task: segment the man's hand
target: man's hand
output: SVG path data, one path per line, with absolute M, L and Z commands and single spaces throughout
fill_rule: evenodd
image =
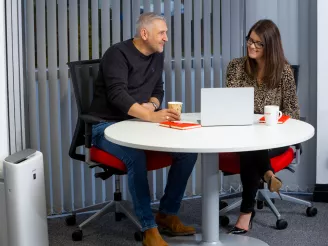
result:
M 151 103 L 144 103 L 140 105 L 142 106 L 148 110 L 152 112 L 156 111 L 155 110 L 155 108 L 153 104 Z
M 176 121 L 180 120 L 180 115 L 176 110 L 170 109 L 162 109 L 162 110 L 155 112 L 153 112 L 150 114 L 149 121 L 159 123 L 165 121 Z
M 159 122 L 168 121 L 176 121 L 180 120 L 180 113 L 172 109 L 163 109 L 159 111 L 152 111 L 147 108 L 147 109 L 142 105 L 138 104 L 140 103 L 136 103 L 131 106 L 131 107 L 128 112 L 128 115 L 147 121 L 159 123 Z

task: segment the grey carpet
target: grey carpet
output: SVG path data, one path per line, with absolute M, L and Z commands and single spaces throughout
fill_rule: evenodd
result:
M 306 216 L 306 207 L 299 205 L 293 205 L 277 200 L 276 205 L 283 218 L 288 221 L 288 227 L 284 230 L 279 230 L 275 229 L 276 218 L 266 206 L 263 210 L 258 210 L 254 219 L 253 227 L 247 235 L 264 241 L 270 245 L 291 246 L 328 246 L 328 205 L 324 203 L 314 203 L 318 210 L 317 216 L 310 218 Z M 65 218 L 49 219 L 48 223 L 49 227 L 49 237 L 51 246 L 92 246 L 101 245 L 120 246 L 127 245 L 132 246 L 141 244 L 134 241 L 133 233 L 137 230 L 132 223 L 126 219 L 116 223 L 112 213 L 103 217 L 95 223 L 87 227 L 83 231 L 84 234 L 83 241 L 75 242 L 71 241 L 71 234 L 77 228 L 65 226 Z M 184 201 L 182 210 L 180 214 L 181 219 L 186 223 L 195 225 L 198 230 L 201 224 L 201 199 L 190 200 Z M 238 208 L 228 214 L 230 221 L 229 226 L 220 228 L 220 232 L 225 233 L 233 226 L 238 216 Z M 89 216 L 88 214 L 78 215 L 77 222 L 81 222 Z

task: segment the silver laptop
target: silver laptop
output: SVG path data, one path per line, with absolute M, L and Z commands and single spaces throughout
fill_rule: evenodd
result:
M 201 88 L 201 120 L 200 122 L 202 126 L 239 125 L 249 125 L 253 124 L 254 119 L 254 87 L 246 87 L 242 88 Z

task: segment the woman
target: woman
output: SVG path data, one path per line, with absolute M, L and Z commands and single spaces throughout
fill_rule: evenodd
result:
M 276 25 L 270 20 L 260 20 L 251 28 L 246 38 L 247 44 L 247 56 L 242 58 L 238 58 L 231 61 L 227 68 L 227 87 L 254 87 L 254 111 L 258 114 L 264 114 L 264 105 L 278 105 L 283 114 L 288 115 L 295 119 L 299 119 L 299 109 L 293 72 L 284 55 L 280 34 Z M 285 147 L 271 150 L 252 151 L 240 153 L 240 174 L 243 187 L 242 200 L 240 211 L 241 213 L 236 224 L 230 232 L 232 234 L 245 234 L 250 228 L 251 222 L 255 214 L 254 208 L 255 202 L 255 198 L 261 178 L 268 183 L 268 187 L 271 192 L 278 192 L 282 185 L 281 180 L 275 176 L 270 163 L 270 158 L 281 154 L 289 148 Z

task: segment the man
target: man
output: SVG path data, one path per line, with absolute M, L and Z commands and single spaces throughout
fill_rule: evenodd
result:
M 106 140 L 104 136 L 104 131 L 106 127 L 118 121 L 134 117 L 143 120 L 153 122 L 161 122 L 167 120 L 179 120 L 180 116 L 177 111 L 169 109 L 159 110 L 164 95 L 162 76 L 164 58 L 163 54 L 164 44 L 168 41 L 167 34 L 167 26 L 164 17 L 151 13 L 144 13 L 139 18 L 136 24 L 136 34 L 134 38 L 112 45 L 105 53 L 100 64 L 98 77 L 95 83 L 93 100 L 90 109 L 90 113 L 109 121 L 93 126 L 93 144 L 123 161 L 127 168 L 129 187 L 136 215 L 141 224 L 144 235 L 143 246 L 162 246 L 167 245 L 158 232 L 157 225 L 173 235 L 190 235 L 195 234 L 195 228 L 183 225 L 177 216 L 188 179 L 192 171 L 197 158 L 196 154 L 171 153 L 173 159 L 173 163 L 170 169 L 165 193 L 160 202 L 159 212 L 154 220 L 150 204 L 151 202 L 147 177 L 146 158 L 143 150 L 134 149 L 117 145 Z

